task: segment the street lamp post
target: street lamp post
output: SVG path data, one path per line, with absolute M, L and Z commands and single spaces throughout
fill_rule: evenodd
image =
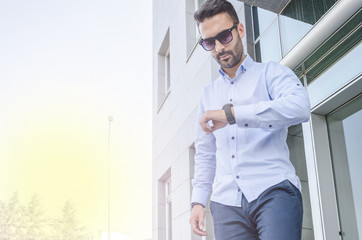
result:
M 110 225 L 110 144 L 111 128 L 111 124 L 113 120 L 113 117 L 111 116 L 108 117 L 109 124 L 108 141 L 108 147 L 107 162 L 107 166 L 108 174 L 107 172 L 108 184 L 107 183 L 108 190 L 108 240 L 112 239 L 111 238 Z

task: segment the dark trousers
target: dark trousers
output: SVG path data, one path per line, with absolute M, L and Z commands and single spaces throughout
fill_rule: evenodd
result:
M 302 197 L 300 191 L 292 184 L 287 180 L 282 182 L 269 188 L 265 191 L 255 200 L 249 203 L 243 195 L 241 202 L 241 207 L 228 206 L 211 201 L 210 206 L 214 222 L 215 240 L 301 240 L 303 210 Z

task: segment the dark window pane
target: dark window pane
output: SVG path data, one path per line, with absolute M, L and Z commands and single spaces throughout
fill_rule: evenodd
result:
M 292 0 L 288 5 L 283 11 L 281 14 L 282 15 L 314 25 L 328 10 L 328 9 L 332 7 L 337 0 L 321 0 L 317 1 L 313 0 Z

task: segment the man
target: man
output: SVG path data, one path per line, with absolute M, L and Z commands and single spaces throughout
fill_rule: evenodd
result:
M 310 114 L 310 105 L 306 91 L 294 73 L 288 68 L 273 62 L 267 63 L 257 63 L 244 54 L 242 42 L 245 32 L 232 5 L 226 0 L 208 0 L 194 15 L 202 38 L 199 43 L 205 50 L 209 51 L 220 66 L 220 76 L 203 89 L 200 100 L 195 145 L 196 150 L 195 161 L 195 173 L 193 182 L 192 209 L 190 223 L 193 230 L 196 234 L 203 236 L 208 235 L 204 228 L 204 208 L 207 204 L 213 187 L 210 206 L 213 217 L 216 240 L 248 240 L 252 239 L 269 240 L 294 240 L 301 239 L 303 209 L 300 182 L 289 159 L 289 152 L 286 141 L 289 126 L 308 121 Z

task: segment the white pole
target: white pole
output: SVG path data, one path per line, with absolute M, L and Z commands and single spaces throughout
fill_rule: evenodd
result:
M 112 239 L 111 238 L 110 225 L 110 144 L 111 128 L 111 124 L 113 120 L 113 117 L 111 116 L 108 117 L 109 125 L 108 143 L 108 152 L 107 161 L 107 165 L 108 175 L 107 173 L 108 182 L 107 187 L 108 185 L 108 240 Z

